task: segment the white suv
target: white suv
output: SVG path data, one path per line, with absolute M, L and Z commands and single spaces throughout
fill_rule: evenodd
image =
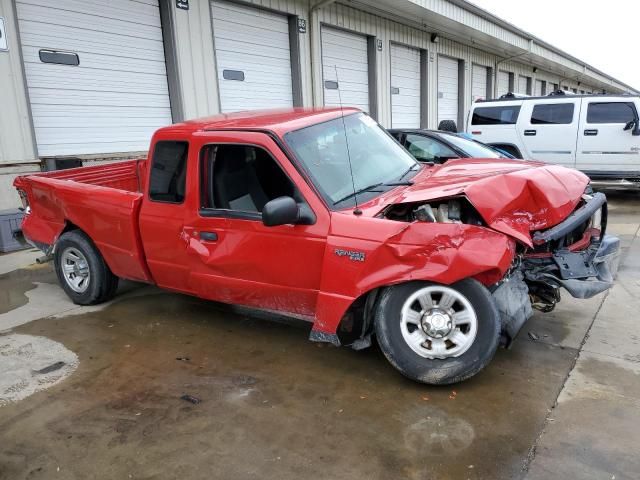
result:
M 566 95 L 560 92 L 555 92 L 545 97 L 514 98 L 510 95 L 503 96 L 499 100 L 479 101 L 474 103 L 467 118 L 467 131 L 478 140 L 507 152 L 518 158 L 532 159 L 576 168 L 584 172 L 593 179 L 604 183 L 640 185 L 640 97 L 624 95 Z

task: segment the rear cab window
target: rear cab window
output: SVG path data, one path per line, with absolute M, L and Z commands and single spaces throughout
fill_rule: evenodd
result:
M 155 146 L 153 154 L 151 168 L 149 184 L 149 197 L 152 201 L 178 204 L 183 203 L 185 197 L 186 183 L 188 148 L 188 143 L 183 141 L 158 141 Z
M 474 109 L 471 124 L 476 126 L 497 125 L 515 125 L 518 119 L 521 107 L 520 105 L 508 105 L 506 106 L 494 106 L 478 107 Z

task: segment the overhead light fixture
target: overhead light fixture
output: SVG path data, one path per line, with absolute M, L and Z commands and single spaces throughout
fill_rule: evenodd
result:
M 440 39 L 439 35 L 437 33 L 433 33 L 431 36 L 431 42 L 434 43 L 439 43 Z
M 537 67 L 533 67 L 533 73 L 537 73 L 538 72 L 538 68 Z

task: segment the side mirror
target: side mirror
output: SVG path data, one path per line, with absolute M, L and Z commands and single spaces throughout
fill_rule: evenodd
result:
M 270 227 L 291 224 L 295 224 L 310 225 L 316 222 L 315 216 L 309 207 L 305 204 L 300 205 L 291 197 L 283 196 L 285 197 L 279 197 L 270 201 L 263 207 L 262 214 L 262 220 L 264 225 Z
M 636 119 L 631 121 L 629 121 L 625 126 L 623 131 L 627 131 L 631 130 L 633 136 L 640 136 L 640 122 Z

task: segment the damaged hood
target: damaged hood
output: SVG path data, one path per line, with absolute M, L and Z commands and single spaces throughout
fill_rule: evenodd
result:
M 384 207 L 392 204 L 415 203 L 451 197 L 464 194 L 477 210 L 489 227 L 514 238 L 529 246 L 533 246 L 531 232 L 551 227 L 565 220 L 577 206 L 589 182 L 588 177 L 576 170 L 559 166 L 540 163 L 508 160 L 470 159 L 449 160 L 446 164 L 425 168 L 413 178 L 414 184 L 406 188 L 393 190 L 383 197 L 379 197 L 375 203 Z

